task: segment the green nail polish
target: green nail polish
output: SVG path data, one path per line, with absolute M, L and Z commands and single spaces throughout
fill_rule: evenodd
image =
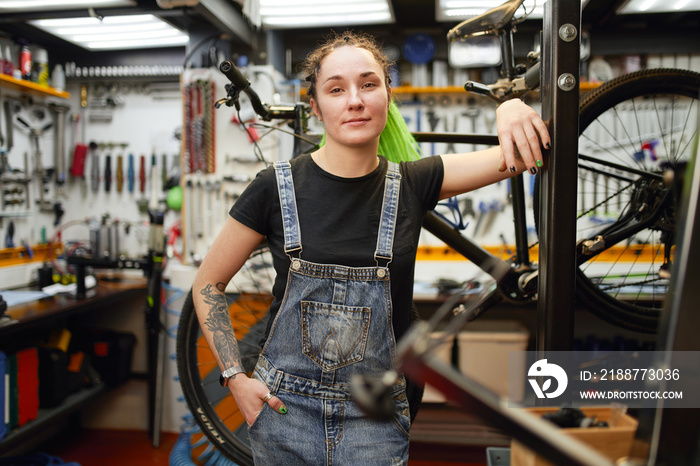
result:
M 287 410 L 285 406 L 282 406 L 279 408 L 279 412 L 282 414 L 286 414 L 287 412 Z
M 536 162 L 537 167 L 542 167 L 543 163 L 541 159 L 537 159 Z

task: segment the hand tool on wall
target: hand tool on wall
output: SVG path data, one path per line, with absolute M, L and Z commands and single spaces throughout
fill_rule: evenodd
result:
M 157 171 L 157 157 L 155 153 L 152 153 L 151 158 L 151 165 L 149 175 L 149 181 L 153 184 L 157 185 L 158 176 Z M 151 187 L 152 191 L 156 188 L 153 186 Z
M 111 162 L 111 154 L 107 154 L 105 158 L 104 178 L 104 182 L 105 192 L 110 192 L 111 188 L 112 175 Z
M 158 179 L 159 175 L 157 171 L 156 162 L 156 157 L 154 154 L 152 157 L 151 180 L 150 178 L 151 185 L 151 189 L 149 201 L 148 205 L 149 211 L 158 209 Z
M 123 155 L 117 155 L 116 176 L 116 189 L 118 193 L 121 193 L 123 189 L 123 183 L 124 179 L 123 174 Z
M 490 207 L 487 202 L 483 201 L 479 201 L 479 212 L 473 234 L 476 237 L 480 231 L 483 223 L 490 210 Z
M 168 178 L 167 161 L 167 155 L 163 153 L 162 158 L 161 174 L 162 190 L 166 191 L 167 182 Z
M 468 117 L 471 121 L 471 130 L 472 134 L 476 134 L 476 122 L 478 117 L 481 113 L 479 107 L 476 106 L 474 99 L 468 99 L 468 106 L 466 111 L 462 113 L 463 116 Z M 476 150 L 476 145 L 472 144 L 471 150 L 474 151 Z
M 84 171 L 88 150 L 88 146 L 82 141 L 78 142 L 77 137 L 78 127 L 84 127 L 84 124 L 82 114 L 72 116 L 75 124 L 74 133 L 74 144 L 72 164 L 71 163 L 70 174 L 74 177 L 84 179 L 85 175 Z M 84 141 L 84 134 L 82 138 Z
M 12 248 L 15 246 L 13 238 L 14 237 L 15 229 L 14 222 L 10 221 L 7 228 L 4 247 L 7 248 Z
M 445 117 L 445 128 L 447 132 L 450 132 L 457 133 L 458 123 L 458 118 L 455 114 L 453 117 L 453 127 L 451 131 L 448 127 L 448 119 L 449 118 Z M 449 142 L 445 150 L 445 153 L 456 153 L 457 151 L 455 146 L 453 142 Z
M 99 161 L 98 148 L 99 146 L 96 142 L 92 141 L 89 144 L 89 148 L 91 156 L 90 160 L 91 166 L 91 189 L 93 193 L 97 193 L 99 189 L 99 180 L 100 176 L 99 169 Z
M 494 221 L 498 214 L 504 210 L 504 204 L 498 200 L 493 200 L 489 205 L 489 212 L 484 222 L 481 232 L 482 235 L 489 232 Z
M 53 204 L 45 200 L 46 186 L 47 178 L 43 168 L 43 162 L 39 142 L 44 132 L 53 126 L 53 122 L 49 121 L 45 121 L 45 112 L 40 107 L 32 110 L 31 115 L 35 116 L 38 120 L 33 126 L 25 117 L 25 115 L 15 114 L 14 119 L 19 126 L 23 127 L 29 131 L 31 140 L 34 147 L 35 165 L 35 171 L 39 180 L 39 207 L 42 212 L 53 212 Z
M 74 129 L 75 145 L 73 152 L 73 159 L 70 171 L 71 175 L 75 177 L 85 178 L 84 169 L 88 152 L 88 147 L 85 142 L 85 122 L 84 109 L 87 105 L 87 85 L 81 85 L 80 92 L 80 112 L 74 117 L 75 127 Z M 79 126 L 81 134 L 80 141 L 77 141 L 77 135 Z
M 55 114 L 56 123 L 55 158 L 55 179 L 57 187 L 57 197 L 64 197 L 63 187 L 67 180 L 65 150 L 65 131 L 66 127 L 65 123 L 67 112 L 70 108 L 69 106 L 52 103 L 48 106 Z
M 439 123 L 440 119 L 433 110 L 429 110 L 426 115 L 427 115 L 428 120 L 431 132 L 435 132 Z M 436 155 L 436 147 L 435 143 L 431 143 L 431 155 Z
M 135 182 L 134 159 L 133 154 L 129 154 L 128 158 L 127 175 L 127 185 L 129 193 L 133 193 L 134 189 Z
M 9 153 L 13 146 L 13 115 L 11 103 L 8 99 L 4 99 L 2 103 L 2 110 L 4 115 L 5 131 L 5 143 L 6 151 Z
M 469 217 L 476 220 L 476 213 L 474 209 L 474 202 L 471 197 L 467 197 L 462 199 L 461 206 L 462 215 L 464 218 Z
M 141 155 L 140 157 L 140 161 L 139 184 L 139 189 L 142 194 L 146 193 L 145 192 L 146 175 L 145 156 L 145 155 Z

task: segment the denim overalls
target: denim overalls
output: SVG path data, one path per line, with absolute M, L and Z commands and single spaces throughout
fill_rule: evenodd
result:
M 407 463 L 410 420 L 403 376 L 391 391 L 396 408 L 393 420 L 382 422 L 368 419 L 353 401 L 350 392 L 350 380 L 353 374 L 382 374 L 393 367 L 395 340 L 392 325 L 392 310 L 388 264 L 391 258 L 401 176 L 397 164 L 391 162 L 386 175 L 383 204 L 375 256 L 377 267 L 352 267 L 311 263 L 301 259 L 302 246 L 290 162 L 277 162 L 275 166 L 285 239 L 285 252 L 291 260 L 285 295 L 255 369 L 254 376 L 265 383 L 285 404 L 289 412 L 284 415 L 274 412 L 267 403 L 249 430 L 255 465 L 403 465 Z

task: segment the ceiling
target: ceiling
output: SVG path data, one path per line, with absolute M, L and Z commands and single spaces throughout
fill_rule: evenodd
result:
M 591 34 L 592 53 L 605 54 L 673 53 L 700 53 L 700 12 L 677 14 L 617 15 L 615 11 L 626 0 L 589 0 L 582 13 L 582 27 Z M 265 60 L 269 42 L 261 32 L 255 30 L 242 14 L 240 4 L 233 0 L 193 0 L 181 1 L 194 6 L 162 9 L 158 0 L 136 0 L 137 6 L 126 9 L 133 12 L 154 14 L 190 33 L 190 49 L 216 34 L 225 34 L 221 40 L 230 44 L 231 54 L 252 54 L 254 61 Z M 156 55 L 152 50 L 120 52 L 89 52 L 28 25 L 25 21 L 47 15 L 34 12 L 3 14 L 0 18 L 0 34 L 9 38 L 24 37 L 47 48 L 53 61 L 102 61 L 109 57 L 110 62 L 129 61 L 153 61 Z M 392 0 L 396 24 L 386 26 L 361 28 L 385 41 L 402 42 L 403 38 L 413 32 L 425 32 L 435 35 L 437 44 L 444 43 L 445 32 L 456 24 L 435 22 L 435 0 Z M 284 30 L 271 33 L 281 48 L 292 50 L 293 56 L 303 56 L 329 29 L 308 29 L 300 30 Z M 541 21 L 526 21 L 519 28 L 520 34 L 516 35 L 516 55 L 520 48 L 526 52 L 532 45 L 532 38 L 541 28 Z M 185 52 L 183 47 L 172 49 L 159 49 L 157 59 L 165 64 L 181 64 Z M 87 10 L 53 12 L 51 16 L 87 15 Z M 117 12 L 114 8 L 95 9 L 98 14 L 107 15 Z M 518 46 L 519 36 L 523 38 Z

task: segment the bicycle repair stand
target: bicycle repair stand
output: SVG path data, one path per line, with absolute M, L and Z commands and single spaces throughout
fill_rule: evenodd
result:
M 90 293 L 86 290 L 85 279 L 87 267 L 96 268 L 123 269 L 142 269 L 147 279 L 147 289 L 145 315 L 145 321 L 148 337 L 148 380 L 149 402 L 149 436 L 154 447 L 160 446 L 160 437 L 162 420 L 164 361 L 165 350 L 164 319 L 161 309 L 161 283 L 163 271 L 163 262 L 165 251 L 165 239 L 163 231 L 164 217 L 164 212 L 150 208 L 148 212 L 150 222 L 148 255 L 144 259 L 108 258 L 96 258 L 84 256 L 70 256 L 67 260 L 68 264 L 76 266 L 76 299 L 86 299 Z
M 542 71 L 541 80 L 542 118 L 548 125 L 552 141 L 549 156 L 544 158 L 544 165 L 541 171 L 541 191 L 539 269 L 538 312 L 536 342 L 536 351 L 569 351 L 573 349 L 573 331 L 576 264 L 576 244 L 577 176 L 579 127 L 578 112 L 579 97 L 581 8 L 580 0 L 558 0 L 545 3 L 542 39 Z

